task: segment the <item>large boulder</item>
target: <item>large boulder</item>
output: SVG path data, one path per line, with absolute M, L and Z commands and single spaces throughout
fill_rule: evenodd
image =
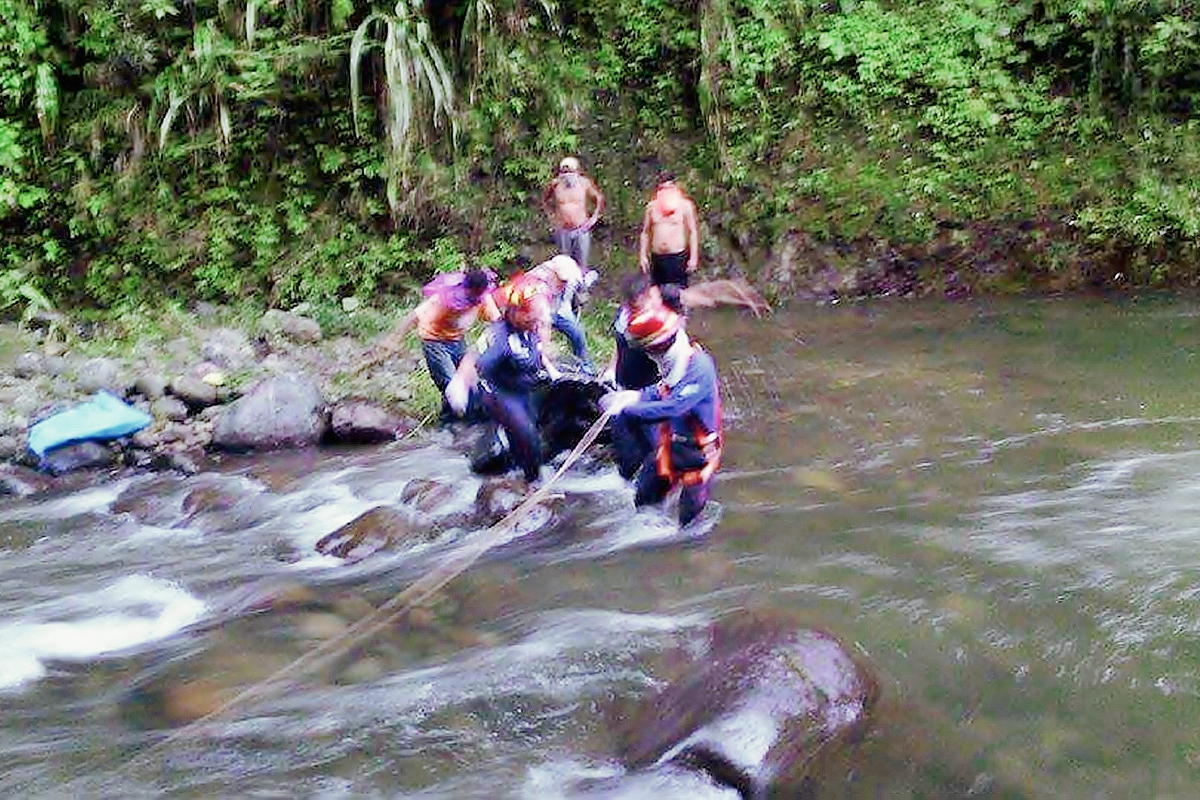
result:
M 685 767 L 697 771 L 749 798 L 791 797 L 814 790 L 824 762 L 842 755 L 839 749 L 864 734 L 879 692 L 876 680 L 836 637 L 822 631 L 801 627 L 782 615 L 748 614 L 714 624 L 708 634 L 708 653 L 679 680 L 672 682 L 629 718 L 621 733 L 623 761 L 635 771 Z
M 311 380 L 296 374 L 285 374 L 266 379 L 229 406 L 219 418 L 214 427 L 212 445 L 218 449 L 230 451 L 264 450 L 315 445 L 320 442 L 326 430 L 327 422 L 324 401 L 318 388 Z

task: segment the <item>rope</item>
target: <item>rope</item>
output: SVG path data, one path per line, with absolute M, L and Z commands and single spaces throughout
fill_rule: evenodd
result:
M 547 496 L 551 487 L 583 454 L 597 438 L 612 414 L 606 410 L 593 424 L 550 478 L 507 515 L 472 542 L 466 543 L 450 553 L 446 560 L 368 615 L 350 626 L 342 634 L 327 641 L 283 667 L 264 680 L 247 688 L 202 717 L 173 732 L 127 763 L 131 766 L 148 759 L 205 723 L 217 720 L 236 708 L 252 701 L 264 699 L 285 680 L 324 665 L 348 650 L 365 642 L 427 599 L 471 566 L 490 549 L 507 541 L 507 536 L 521 519 L 540 501 Z

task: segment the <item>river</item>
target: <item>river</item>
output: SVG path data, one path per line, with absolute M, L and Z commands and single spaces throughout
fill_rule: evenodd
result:
M 834 633 L 861 653 L 881 678 L 882 697 L 873 727 L 822 797 L 1183 797 L 1200 795 L 1200 404 L 1196 399 L 1200 314 L 1192 301 L 1177 298 L 892 302 L 787 310 L 761 321 L 728 312 L 701 312 L 693 327 L 721 370 L 727 429 L 726 456 L 707 530 L 684 541 L 660 510 L 633 511 L 630 492 L 609 467 L 569 473 L 560 485 L 569 523 L 535 546 L 506 548 L 449 585 L 420 630 L 397 631 L 340 672 L 308 675 L 165 741 L 155 691 L 191 680 L 228 695 L 289 664 L 346 623 L 334 610 L 353 602 L 379 604 L 418 578 L 447 543 L 468 540 L 473 532 L 455 526 L 480 485 L 444 434 L 360 451 L 262 457 L 201 476 L 133 475 L 62 496 L 4 501 L 0 517 L 0 794 L 16 797 L 260 797 L 569 798 L 591 778 L 618 774 L 610 722 L 662 681 L 669 651 L 695 641 L 708 621 L 750 607 L 782 608 Z M 420 545 L 348 565 L 313 550 L 319 538 L 379 504 L 439 533 Z M 405 485 L 431 477 L 449 488 L 424 511 L 401 499 Z M 688 787 L 631 781 L 625 796 L 691 797 Z M 294 614 L 261 600 L 290 592 L 330 598 Z

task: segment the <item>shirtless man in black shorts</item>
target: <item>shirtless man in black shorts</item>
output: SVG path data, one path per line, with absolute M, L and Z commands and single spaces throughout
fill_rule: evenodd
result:
M 649 274 L 653 283 L 659 286 L 670 283 L 686 288 L 689 282 L 689 274 L 697 267 L 699 254 L 699 238 L 696 206 L 683 190 L 676 185 L 674 174 L 662 171 L 658 176 L 654 195 L 646 205 L 640 241 L 639 261 L 642 271 Z

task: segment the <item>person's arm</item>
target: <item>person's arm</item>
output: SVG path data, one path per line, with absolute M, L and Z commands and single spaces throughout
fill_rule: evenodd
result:
M 595 226 L 599 220 L 605 208 L 605 200 L 604 196 L 593 181 L 589 178 L 588 182 L 587 193 L 593 199 L 594 205 L 594 210 L 587 222 L 587 227 L 589 230 Z
M 658 422 L 682 416 L 695 408 L 706 398 L 712 394 L 708 381 L 701 374 L 686 379 L 673 387 L 666 398 L 659 398 L 657 385 L 642 390 L 642 399 L 624 409 L 623 412 L 642 422 Z
M 355 367 L 355 372 L 361 372 L 386 360 L 399 350 L 402 342 L 406 335 L 416 327 L 420 313 L 429 309 L 433 298 L 428 298 L 411 311 L 404 315 L 392 330 L 367 352 L 366 358 Z
M 503 315 L 493 296 L 489 293 L 482 302 L 479 314 L 486 322 L 491 323 L 499 321 Z
M 557 224 L 557 217 L 556 208 L 551 202 L 554 198 L 555 192 L 558 182 L 557 178 L 549 183 L 544 191 L 542 199 L 542 208 L 547 217 L 553 224 Z
M 688 272 L 693 270 L 698 266 L 699 250 L 699 232 L 698 227 L 697 212 L 695 204 L 689 201 L 688 204 L 688 212 L 685 222 L 689 244 L 689 255 L 687 265 Z
M 650 262 L 649 254 L 650 250 L 650 231 L 652 223 L 650 204 L 647 204 L 643 219 L 642 229 L 639 242 L 639 265 L 643 273 L 648 273 Z
M 444 396 L 446 401 L 455 412 L 460 416 L 465 414 L 470 401 L 470 392 L 476 385 L 478 381 L 478 374 L 476 363 L 478 358 L 477 351 L 471 350 L 466 353 L 456 369 L 454 376 L 447 385 Z

